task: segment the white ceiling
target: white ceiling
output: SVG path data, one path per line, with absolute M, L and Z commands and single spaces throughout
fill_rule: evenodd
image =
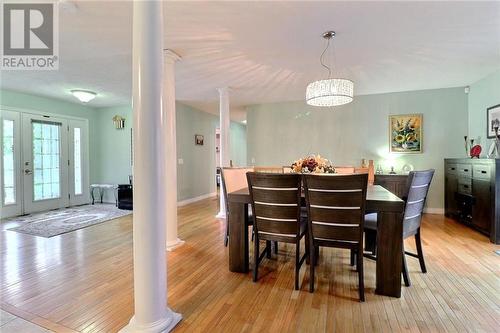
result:
M 465 86 L 474 82 L 500 68 L 500 2 L 291 2 L 168 2 L 164 4 L 165 30 L 165 48 L 173 49 L 184 58 L 177 66 L 176 81 L 178 100 L 209 112 L 218 113 L 218 96 L 216 88 L 229 86 L 233 119 L 244 119 L 243 105 L 303 99 L 307 83 L 323 77 L 326 73 L 317 60 L 325 45 L 321 35 L 325 30 L 335 30 L 338 36 L 334 39 L 336 75 L 354 80 L 356 95 L 435 88 Z M 69 93 L 69 89 L 80 88 L 94 90 L 100 94 L 90 105 L 97 107 L 128 104 L 131 96 L 132 3 L 116 1 L 73 1 L 77 6 L 75 11 L 66 5 L 60 12 L 60 69 L 56 71 L 2 71 L 1 88 L 9 89 L 75 101 Z

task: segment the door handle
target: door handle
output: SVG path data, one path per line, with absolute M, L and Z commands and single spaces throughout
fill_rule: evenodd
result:
M 24 172 L 25 175 L 31 175 L 33 173 L 32 170 L 28 169 L 25 169 Z

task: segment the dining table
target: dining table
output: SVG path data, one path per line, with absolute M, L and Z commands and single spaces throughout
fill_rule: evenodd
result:
M 403 217 L 405 202 L 397 196 L 380 185 L 367 185 L 366 211 L 377 213 L 377 235 L 376 242 L 377 246 L 376 257 L 376 294 L 401 298 L 401 284 L 403 252 Z M 228 193 L 228 203 L 229 213 L 227 217 L 229 226 L 229 271 L 234 272 L 245 273 L 249 272 L 249 238 L 248 227 L 250 223 L 248 216 L 249 205 L 251 201 L 248 187 L 246 187 L 241 189 Z

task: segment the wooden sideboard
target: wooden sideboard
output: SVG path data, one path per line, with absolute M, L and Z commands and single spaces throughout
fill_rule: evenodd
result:
M 488 236 L 493 243 L 500 245 L 500 159 L 444 159 L 445 175 L 445 215 L 470 226 Z
M 376 174 L 374 180 L 374 185 L 379 185 L 385 188 L 397 196 L 404 199 L 406 195 L 407 184 L 408 175 L 394 174 L 396 175 L 386 174 Z

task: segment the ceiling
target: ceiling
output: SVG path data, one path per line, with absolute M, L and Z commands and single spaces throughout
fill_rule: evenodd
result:
M 334 51 L 335 75 L 354 80 L 356 95 L 460 86 L 468 85 L 500 68 L 500 2 L 352 2 L 207 2 L 167 1 L 164 6 L 164 46 L 183 56 L 176 68 L 177 100 L 212 113 L 218 112 L 218 87 L 230 86 L 231 109 L 233 120 L 245 119 L 244 106 L 251 104 L 297 100 L 303 100 L 307 83 L 325 76 L 327 72 L 319 65 L 319 57 L 326 43 L 320 36 L 325 30 L 335 30 Z M 1 88 L 75 101 L 69 93 L 69 89 L 80 88 L 96 91 L 100 95 L 88 105 L 96 107 L 130 104 L 131 89 L 132 3 L 116 1 L 63 1 L 60 13 L 60 67 L 58 71 L 2 71 Z

